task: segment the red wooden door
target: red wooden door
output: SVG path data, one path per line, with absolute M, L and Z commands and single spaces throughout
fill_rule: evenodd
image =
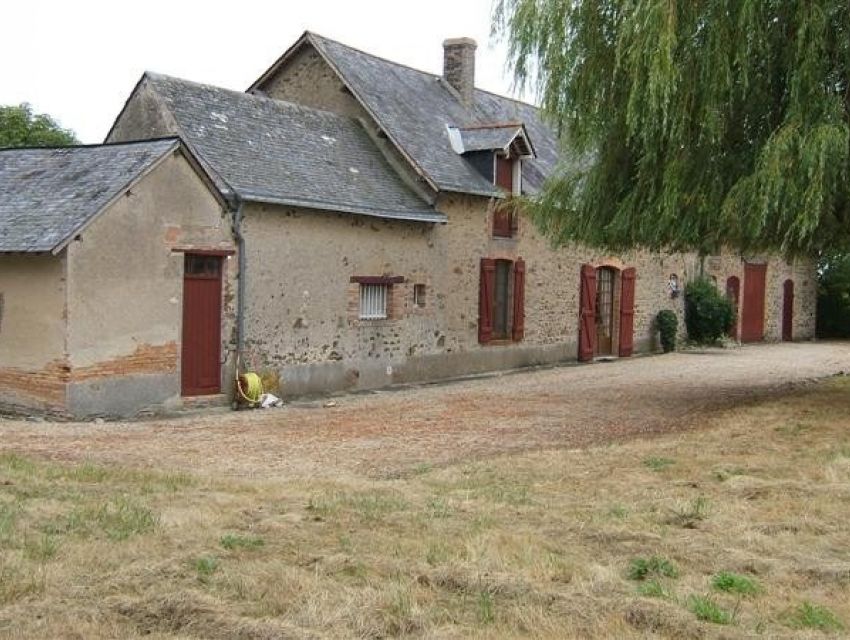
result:
M 221 338 L 222 258 L 217 256 L 187 254 L 184 259 L 184 276 L 181 381 L 182 393 L 185 396 L 218 394 L 221 390 L 221 366 L 220 362 Z
M 515 261 L 514 266 L 513 302 L 514 303 L 513 318 L 512 337 L 514 341 L 521 341 L 524 336 L 524 324 L 525 314 L 524 310 L 525 292 L 525 263 L 521 257 Z
M 784 282 L 783 289 L 783 304 L 782 327 L 782 341 L 793 341 L 793 317 L 794 295 L 794 284 L 793 280 L 789 279 Z
M 755 342 L 763 340 L 764 334 L 766 264 L 745 264 L 744 287 L 741 332 L 741 342 Z
M 734 315 L 733 321 L 728 330 L 729 335 L 733 340 L 738 340 L 738 326 L 739 318 L 740 296 L 740 282 L 738 276 L 732 276 L 727 279 L 726 286 L 726 296 L 732 304 Z
M 634 344 L 634 309 L 636 272 L 635 268 L 626 268 L 621 274 L 620 322 L 619 331 L 619 347 L 618 352 L 620 357 L 628 357 L 633 354 Z
M 593 359 L 596 339 L 596 311 L 595 307 L 596 301 L 596 271 L 594 267 L 586 264 L 581 266 L 580 279 L 580 305 L 578 361 L 589 361 Z

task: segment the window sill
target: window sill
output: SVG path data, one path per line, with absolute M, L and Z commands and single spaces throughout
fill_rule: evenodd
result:
M 479 343 L 481 347 L 498 346 L 506 346 L 518 344 L 522 341 L 516 341 L 510 338 L 500 338 L 498 339 L 493 339 L 488 342 L 484 343 Z

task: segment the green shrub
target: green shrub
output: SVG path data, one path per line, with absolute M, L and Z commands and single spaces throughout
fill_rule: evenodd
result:
M 752 595 L 758 593 L 761 589 L 758 583 L 754 580 L 748 577 L 734 573 L 724 572 L 720 572 L 713 577 L 712 582 L 713 589 L 720 591 L 742 595 Z
M 702 596 L 693 595 L 688 598 L 688 609 L 700 620 L 725 625 L 733 622 L 733 617 L 731 613 L 723 609 L 719 606 L 710 598 Z
M 243 549 L 257 549 L 265 545 L 263 538 L 257 536 L 233 534 L 229 533 L 221 537 L 220 542 L 221 546 L 228 550 Z
M 654 471 L 660 471 L 676 463 L 673 459 L 661 457 L 653 457 L 655 456 L 644 459 L 643 464 Z
M 706 278 L 698 278 L 686 284 L 685 293 L 685 321 L 689 339 L 699 344 L 714 344 L 727 333 L 735 318 L 732 303 L 723 295 L 719 292 L 715 284 Z
M 817 334 L 821 338 L 850 338 L 850 254 L 825 256 L 819 261 L 818 268 Z
M 676 578 L 679 574 L 678 570 L 674 564 L 665 558 L 658 556 L 653 556 L 647 559 L 640 557 L 633 559 L 629 567 L 628 573 L 628 577 L 633 580 L 644 580 L 651 576 L 659 576 L 671 578 Z
M 818 629 L 824 631 L 836 630 L 836 631 L 844 629 L 842 622 L 827 608 L 807 602 L 804 602 L 785 615 L 784 620 L 785 624 L 791 627 L 800 629 L 805 628 L 809 628 Z
M 640 584 L 637 589 L 637 592 L 644 597 L 668 599 L 672 597 L 670 590 L 660 582 L 657 580 L 650 580 Z
M 678 320 L 676 314 L 671 310 L 665 310 L 659 312 L 656 317 L 656 322 L 660 335 L 661 344 L 664 353 L 668 353 L 676 349 L 676 337 L 678 326 Z

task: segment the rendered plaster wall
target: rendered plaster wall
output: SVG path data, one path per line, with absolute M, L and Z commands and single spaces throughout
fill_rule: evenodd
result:
M 244 210 L 243 228 L 246 239 L 247 281 L 246 345 L 248 361 L 258 368 L 269 367 L 282 372 L 284 394 L 312 393 L 337 389 L 378 387 L 397 381 L 396 367 L 419 355 L 443 352 L 447 339 L 444 319 L 446 299 L 446 254 L 435 242 L 435 225 L 250 203 Z M 385 320 L 359 320 L 359 284 L 351 282 L 351 276 L 404 276 L 405 282 L 391 285 L 389 317 Z M 426 285 L 426 307 L 413 306 L 413 285 Z
M 65 408 L 65 382 L 67 374 L 65 359 L 65 290 L 65 253 L 56 256 L 48 255 L 24 256 L 0 255 L 0 409 L 18 411 L 38 410 L 61 414 Z
M 149 89 L 147 79 L 143 78 L 134 92 L 130 97 L 107 137 L 106 142 L 120 142 L 155 138 L 174 135 L 177 130 L 176 124 L 171 116 L 161 103 L 161 99 Z
M 68 328 L 67 347 L 70 376 L 68 411 L 75 416 L 100 415 L 128 415 L 180 406 L 180 357 L 184 252 L 194 249 L 232 249 L 230 219 L 181 153 L 175 153 L 157 166 L 96 219 L 68 248 Z M 224 261 L 224 319 L 222 355 L 229 352 L 233 338 L 236 258 Z

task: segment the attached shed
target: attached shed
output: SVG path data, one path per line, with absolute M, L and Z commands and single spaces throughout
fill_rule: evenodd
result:
M 235 248 L 227 204 L 202 166 L 176 137 L 142 142 L 47 149 L 10 149 L 0 151 L 0 410 L 40 411 L 62 416 L 127 415 L 180 406 L 186 395 L 221 393 L 232 341 L 236 273 Z

